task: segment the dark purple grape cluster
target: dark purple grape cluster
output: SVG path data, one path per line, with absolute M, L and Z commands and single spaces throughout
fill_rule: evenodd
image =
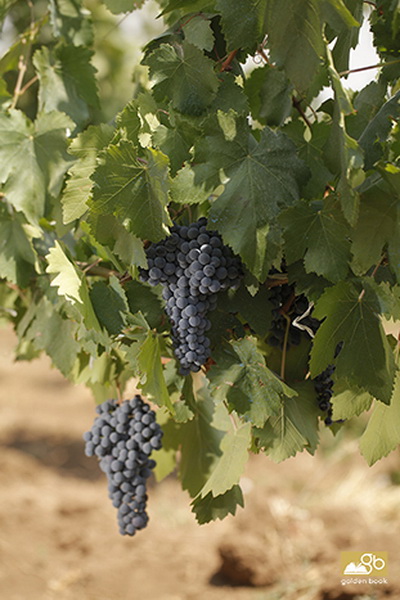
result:
M 336 368 L 334 365 L 328 365 L 328 367 L 313 380 L 314 384 L 314 388 L 317 394 L 317 400 L 320 410 L 326 413 L 326 416 L 323 422 L 328 426 L 337 423 L 344 422 L 341 420 L 333 421 L 332 416 L 333 413 L 331 399 L 334 393 L 333 390 L 334 383 L 332 376 Z M 334 355 L 334 359 L 338 356 L 343 346 L 343 342 L 339 342 L 336 347 Z
M 181 374 L 186 375 L 191 371 L 197 372 L 210 356 L 210 342 L 206 334 L 211 326 L 206 314 L 216 307 L 218 293 L 229 288 L 237 288 L 243 275 L 240 261 L 223 242 L 218 232 L 209 230 L 206 218 L 201 218 L 196 222 L 189 225 L 174 225 L 171 230 L 171 235 L 162 241 L 151 245 L 146 250 L 149 270 L 141 270 L 141 280 L 154 286 L 161 283 L 164 287 L 163 296 L 166 303 L 165 310 L 172 324 L 172 337 L 175 355 L 179 362 Z
M 314 318 L 310 314 L 301 319 L 300 323 L 301 327 L 298 327 L 292 324 L 297 318 L 306 313 L 309 307 L 309 302 L 304 294 L 295 297 L 295 285 L 283 284 L 272 287 L 270 291 L 269 300 L 273 306 L 272 313 L 272 320 L 270 332 L 267 339 L 268 344 L 274 347 L 283 348 L 284 339 L 287 326 L 287 320 L 281 312 L 282 307 L 288 306 L 286 313 L 291 322 L 289 327 L 287 347 L 299 345 L 301 341 L 302 335 L 307 334 L 307 329 L 315 334 L 320 324 L 318 320 Z
M 161 448 L 162 431 L 155 419 L 155 414 L 138 394 L 132 400 L 123 402 L 119 404 L 114 400 L 107 400 L 96 408 L 98 415 L 95 419 L 90 431 L 86 432 L 83 437 L 86 443 L 85 452 L 87 456 L 97 455 L 99 462 L 99 466 L 107 476 L 109 495 L 113 504 L 118 510 L 118 521 L 120 534 L 133 536 L 137 530 L 143 529 L 148 524 L 148 516 L 146 512 L 147 495 L 146 490 L 146 482 L 156 464 L 150 457 L 152 450 Z
M 318 406 L 322 412 L 326 413 L 326 417 L 324 419 L 324 423 L 329 426 L 333 424 L 332 415 L 333 413 L 331 399 L 333 395 L 333 387 L 334 383 L 332 376 L 335 370 L 335 365 L 328 365 L 328 367 L 313 380 L 315 390 L 317 395 Z

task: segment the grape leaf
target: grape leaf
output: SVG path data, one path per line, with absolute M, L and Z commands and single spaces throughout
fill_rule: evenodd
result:
M 267 43 L 270 50 L 272 59 L 279 67 L 283 67 L 289 78 L 299 92 L 305 92 L 313 80 L 320 67 L 322 58 L 325 50 L 322 33 L 322 25 L 320 12 L 321 8 L 321 0 L 298 0 L 294 2 L 290 0 L 268 0 L 266 11 L 266 31 L 268 35 Z
M 118 145 L 110 145 L 104 153 L 102 162 L 97 168 L 92 176 L 94 183 L 92 199 L 89 204 L 94 214 L 113 214 L 121 221 L 129 220 L 128 227 L 133 234 L 144 239 L 155 241 L 162 239 L 168 234 L 168 225 L 172 224 L 166 208 L 168 201 L 168 161 L 166 156 L 160 152 L 150 149 L 146 151 L 146 159 L 140 158 L 134 145 L 130 142 L 122 140 Z
M 350 225 L 355 225 L 358 217 L 359 203 L 359 194 L 355 188 L 362 183 L 365 177 L 362 168 L 364 163 L 363 152 L 359 144 L 347 133 L 345 119 L 345 115 L 353 112 L 353 108 L 347 92 L 342 85 L 339 77 L 332 62 L 329 71 L 334 93 L 334 109 L 330 135 L 324 148 L 326 164 L 331 171 L 338 176 L 338 183 L 336 189 L 345 216 Z
M 142 7 L 145 1 L 146 0 L 101 0 L 104 5 L 114 14 L 118 14 L 122 12 L 130 12 L 134 10 Z
M 217 363 L 211 367 L 208 376 L 214 396 L 222 401 L 226 400 L 233 409 L 257 426 L 262 427 L 269 416 L 278 414 L 282 397 L 290 397 L 297 394 L 283 383 L 266 367 L 264 357 L 257 349 L 253 340 L 247 338 L 225 344 L 213 353 L 213 360 Z
M 195 159 L 196 184 L 201 184 L 205 175 L 210 183 L 214 182 L 219 170 L 223 169 L 229 180 L 225 185 L 224 191 L 212 205 L 209 216 L 210 223 L 220 231 L 226 243 L 232 247 L 235 253 L 239 254 L 252 273 L 261 280 L 265 279 L 269 268 L 268 259 L 268 235 L 271 230 L 269 222 L 275 218 L 281 209 L 290 205 L 299 198 L 299 185 L 306 177 L 307 171 L 302 162 L 297 158 L 294 145 L 284 134 L 266 128 L 262 131 L 260 142 L 256 140 L 239 121 L 235 138 L 230 141 L 225 139 L 220 128 L 198 144 Z
M 160 16 L 162 16 L 174 10 L 181 9 L 185 9 L 186 12 L 201 12 L 199 11 L 207 12 L 207 9 L 212 10 L 214 4 L 213 0 L 168 0 Z
M 145 318 L 151 328 L 158 328 L 165 319 L 161 299 L 156 290 L 137 281 L 132 280 L 126 283 L 124 287 L 128 302 L 130 311 L 132 314 L 142 311 Z
M 314 272 L 333 282 L 338 282 L 345 278 L 348 272 L 348 265 L 350 258 L 350 251 L 349 228 L 341 214 L 334 205 L 307 204 L 303 202 L 292 207 L 282 213 L 280 220 L 285 230 L 284 235 L 286 246 L 286 257 L 289 263 L 304 258 L 304 264 L 307 272 Z
M 188 42 L 202 50 L 211 51 L 214 45 L 214 35 L 212 30 L 210 21 L 202 15 L 195 16 L 183 24 L 182 28 L 185 35 L 185 38 Z
M 368 124 L 358 140 L 359 144 L 364 151 L 365 165 L 365 169 L 370 169 L 382 156 L 383 152 L 382 143 L 386 141 L 389 133 L 392 128 L 394 123 L 400 119 L 400 90 L 394 96 L 383 105 L 374 117 Z
M 287 398 L 281 402 L 279 415 L 270 417 L 262 429 L 254 429 L 254 436 L 257 440 L 258 444 L 273 461 L 280 462 L 306 449 L 309 453 L 314 454 L 318 444 L 318 417 L 319 411 L 312 382 L 308 381 L 294 386 L 298 392 L 298 396 L 294 398 Z
M 164 376 L 161 360 L 161 349 L 159 336 L 149 329 L 146 338 L 141 347 L 137 357 L 139 369 L 141 374 L 140 381 L 140 386 L 144 393 L 150 395 L 159 406 L 165 406 L 173 413 L 174 409 L 169 395 Z
M 233 51 L 238 49 L 251 50 L 255 49 L 256 45 L 262 41 L 264 30 L 264 21 L 266 6 L 269 0 L 236 0 L 232 3 L 230 0 L 216 0 L 216 7 L 221 14 L 222 29 L 226 38 L 228 51 Z
M 217 519 L 223 519 L 229 514 L 236 515 L 237 506 L 244 507 L 243 493 L 239 485 L 234 485 L 232 488 L 223 494 L 215 497 L 210 493 L 203 498 L 199 496 L 192 501 L 192 512 L 196 515 L 196 519 L 199 524 L 204 524 Z
M 89 297 L 89 293 L 84 274 L 77 269 L 64 252 L 59 242 L 57 240 L 46 257 L 48 264 L 46 272 L 57 276 L 52 280 L 51 285 L 58 288 L 58 294 L 64 297 L 70 302 L 77 307 L 84 318 L 87 328 L 99 329 L 99 324 Z
M 39 111 L 50 112 L 55 110 L 66 113 L 81 129 L 88 122 L 91 116 L 91 108 L 98 107 L 97 85 L 95 76 L 96 70 L 91 63 L 92 51 L 83 46 L 61 45 L 52 50 L 44 47 L 34 53 L 33 61 L 40 81 L 39 96 Z
M 100 324 L 107 330 L 110 335 L 118 335 L 126 324 L 125 314 L 128 310 L 128 303 L 125 293 L 118 280 L 115 276 L 111 276 L 108 283 L 101 281 L 95 282 L 89 292 L 90 298 L 96 315 Z
M 252 116 L 261 123 L 271 126 L 280 126 L 290 114 L 292 110 L 292 93 L 293 87 L 283 72 L 266 64 L 263 68 L 254 69 L 245 83 L 245 90 L 249 100 Z
M 56 112 L 39 114 L 34 124 L 28 120 L 23 113 L 17 110 L 12 110 L 7 114 L 0 114 L 0 159 L 2 167 L 0 175 L 0 183 L 4 184 L 2 191 L 14 208 L 24 213 L 29 222 L 36 225 L 45 213 L 46 202 L 51 196 L 57 197 L 62 187 L 64 175 L 73 160 L 67 153 L 66 129 L 73 127 L 73 123 L 66 115 Z
M 380 308 L 379 298 L 369 284 L 367 278 L 363 280 L 343 281 L 328 289 L 317 302 L 313 315 L 316 319 L 323 320 L 315 336 L 311 355 L 310 366 L 311 376 L 315 377 L 330 364 L 336 364 L 336 378 L 348 379 L 350 383 L 365 390 L 388 405 L 392 394 L 395 366 L 392 352 L 379 318 Z M 343 347 L 337 358 L 334 358 L 336 346 L 343 341 Z
M 68 152 L 79 159 L 77 160 L 68 171 L 68 179 L 62 196 L 63 218 L 63 222 L 67 224 L 74 220 L 79 218 L 85 213 L 88 208 L 87 202 L 90 197 L 91 190 L 93 182 L 90 178 L 97 164 L 97 155 L 111 140 L 113 132 L 112 128 L 104 124 L 97 126 L 90 126 L 73 140 Z
M 179 437 L 181 446 L 181 460 L 179 466 L 179 474 L 182 484 L 182 488 L 188 491 L 191 497 L 195 498 L 206 483 L 215 461 L 221 456 L 220 444 L 225 432 L 230 428 L 228 424 L 222 430 L 214 424 L 215 403 L 204 387 L 196 390 L 196 402 L 192 407 L 194 418 L 181 426 Z M 229 418 L 226 410 L 227 420 Z
M 303 160 L 311 172 L 311 176 L 308 182 L 302 189 L 303 193 L 303 197 L 312 199 L 322 197 L 329 182 L 333 180 L 334 176 L 325 163 L 324 154 L 324 148 L 327 142 L 330 131 L 330 125 L 325 122 L 314 122 L 310 127 L 306 127 L 304 123 L 297 119 L 285 125 L 283 130 L 295 144 L 297 148 L 299 157 Z
M 387 406 L 381 403 L 376 402 L 372 413 L 366 428 L 360 439 L 360 451 L 370 466 L 383 457 L 386 456 L 400 444 L 400 376 L 398 373 L 391 404 Z
M 363 17 L 363 0 L 346 0 L 346 4 L 341 0 L 327 0 L 324 5 L 323 10 L 327 14 L 325 19 L 337 34 L 332 53 L 337 71 L 345 71 L 349 69 L 349 63 L 350 51 L 356 47 L 358 43 Z
M 35 308 L 34 318 L 24 336 L 28 340 L 33 341 L 36 348 L 44 350 L 51 359 L 53 363 L 61 372 L 65 376 L 69 375 L 74 365 L 77 355 L 80 350 L 80 345 L 75 338 L 77 328 L 77 324 L 69 319 L 64 319 L 55 309 L 49 300 L 44 296 Z
M 172 106 L 182 113 L 197 116 L 202 114 L 215 98 L 218 87 L 218 79 L 213 69 L 213 62 L 203 54 L 202 50 L 184 40 L 181 44 L 162 44 L 144 59 L 143 63 L 150 68 L 150 77 L 153 82 L 153 93 L 156 100 L 161 101 L 167 98 L 172 102 Z
M 361 198 L 359 219 L 352 235 L 353 240 L 352 247 L 353 258 L 352 265 L 354 272 L 361 275 L 367 272 L 370 268 L 381 260 L 383 250 L 386 244 L 389 244 L 389 256 L 394 258 L 391 263 L 396 273 L 400 273 L 400 269 L 395 258 L 399 247 L 400 233 L 398 225 L 398 217 L 400 193 L 391 188 L 387 181 L 382 178 L 374 178 L 369 184 L 366 180 L 366 185 L 361 188 Z
M 244 423 L 234 430 L 228 431 L 222 439 L 220 445 L 220 455 L 214 464 L 211 472 L 205 484 L 199 493 L 204 499 L 210 492 L 214 498 L 223 494 L 230 490 L 233 486 L 238 483 L 239 479 L 242 474 L 248 458 L 248 449 L 250 445 L 251 437 L 251 423 Z
M 82 0 L 49 0 L 48 2 L 51 24 L 55 38 L 60 38 L 77 46 L 90 46 L 93 42 L 93 31 L 92 20 L 88 13 L 82 6 Z
M 348 389 L 348 382 L 342 382 L 341 387 L 339 382 L 335 382 L 334 390 L 334 395 L 332 399 L 333 411 L 332 420 L 350 419 L 354 416 L 358 416 L 363 412 L 369 410 L 372 403 L 373 399 L 369 393 L 359 389 Z
M 27 237 L 23 227 L 23 222 L 18 214 L 10 215 L 0 204 L 0 278 L 4 278 L 13 283 L 19 286 L 24 287 L 28 284 L 30 277 L 34 275 L 35 254 L 31 243 Z

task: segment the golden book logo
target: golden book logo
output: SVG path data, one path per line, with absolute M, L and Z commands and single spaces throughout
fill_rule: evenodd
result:
M 388 568 L 388 552 L 354 552 L 348 551 L 341 553 L 341 557 L 342 575 L 362 577 L 364 576 L 382 577 L 387 576 Z

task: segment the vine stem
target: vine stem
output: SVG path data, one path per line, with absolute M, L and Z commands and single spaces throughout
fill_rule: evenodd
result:
M 391 61 L 387 62 L 383 62 L 372 65 L 357 68 L 339 72 L 339 76 L 342 77 L 342 76 L 354 73 L 361 72 L 372 69 L 384 67 L 400 63 L 400 59 L 398 59 Z
M 230 69 L 230 66 L 236 55 L 238 51 L 239 50 L 235 50 L 231 51 L 221 65 L 220 72 L 222 72 Z
M 374 278 L 385 257 L 385 255 L 384 254 L 376 265 L 372 273 L 371 272 L 371 277 Z M 358 298 L 358 301 L 361 302 L 365 295 L 365 288 L 363 288 Z
M 33 41 L 35 32 L 34 13 L 33 4 L 31 0 L 27 0 L 31 15 L 29 39 L 28 37 L 29 43 L 27 43 L 27 38 L 22 38 L 21 43 L 27 49 L 19 55 L 18 68 L 18 74 L 16 84 L 14 89 L 13 98 L 9 109 L 15 109 L 20 97 L 28 88 L 25 85 L 23 88 L 23 80 L 26 73 L 28 62 Z
M 294 95 L 292 98 L 292 104 L 294 108 L 298 111 L 302 118 L 310 129 L 312 125 L 301 106 L 301 100 L 297 99 Z

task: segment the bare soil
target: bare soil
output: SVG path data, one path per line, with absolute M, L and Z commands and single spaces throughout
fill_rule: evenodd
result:
M 397 451 L 370 469 L 358 454 L 356 442 L 348 435 L 334 441 L 329 431 L 323 432 L 323 445 L 314 458 L 304 453 L 279 465 L 262 456 L 253 457 L 242 480 L 246 506 L 237 516 L 199 527 L 190 510 L 188 497 L 173 476 L 151 486 L 149 504 L 150 523 L 147 529 L 130 538 L 119 536 L 115 512 L 107 496 L 106 483 L 94 460 L 84 457 L 82 435 L 90 426 L 94 415 L 94 403 L 87 389 L 67 383 L 50 365 L 45 357 L 30 363 L 13 363 L 14 336 L 9 329 L 1 329 L 0 339 L 0 600 L 279 600 L 377 600 L 383 598 L 400 599 L 400 487 L 392 482 L 399 480 L 400 460 Z M 341 584 L 340 552 L 352 550 L 370 552 L 389 551 L 388 584 Z

